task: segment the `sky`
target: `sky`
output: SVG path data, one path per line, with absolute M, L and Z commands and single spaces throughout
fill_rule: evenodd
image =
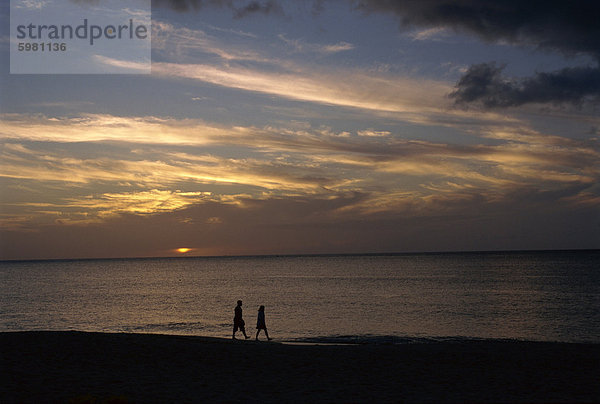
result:
M 600 248 L 600 4 L 596 1 L 515 1 L 267 0 L 153 0 L 151 74 L 9 74 L 9 2 L 0 4 L 0 260 L 35 259 L 291 254 L 379 253 Z M 75 10 L 96 6 L 101 0 L 65 0 Z M 118 65 L 124 60 L 103 58 L 98 63 Z M 43 0 L 28 0 L 42 7 Z

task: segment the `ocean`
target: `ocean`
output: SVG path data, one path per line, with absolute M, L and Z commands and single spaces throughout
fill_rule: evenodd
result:
M 600 250 L 586 251 L 513 252 L 364 255 L 169 258 L 0 262 L 0 331 L 65 330 L 192 335 L 231 338 L 235 301 L 242 299 L 248 335 L 254 337 L 258 306 L 264 305 L 269 335 L 279 341 L 305 342 L 376 342 L 409 343 L 415 341 L 457 339 L 509 339 L 543 341 L 600 343 Z

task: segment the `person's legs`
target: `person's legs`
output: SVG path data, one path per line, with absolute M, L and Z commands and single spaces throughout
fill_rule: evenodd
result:
M 267 340 L 271 340 L 271 338 L 269 337 L 267 329 L 265 327 L 264 332 L 265 330 L 265 334 L 267 338 Z

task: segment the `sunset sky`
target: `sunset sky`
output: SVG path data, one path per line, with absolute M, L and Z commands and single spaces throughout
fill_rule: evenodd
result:
M 477 0 L 383 1 L 275 1 L 155 0 L 152 5 L 152 74 L 9 75 L 9 4 L 0 4 L 0 259 L 77 258 L 218 255 L 393 252 L 600 248 L 600 1 L 481 1 Z M 88 0 L 72 0 L 72 7 L 89 8 Z M 117 64 L 119 60 L 106 59 L 98 63 Z

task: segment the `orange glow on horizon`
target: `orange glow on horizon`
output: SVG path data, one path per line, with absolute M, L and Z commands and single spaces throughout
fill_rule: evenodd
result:
M 187 248 L 183 247 L 182 248 L 178 248 L 176 251 L 183 254 L 183 253 L 187 253 L 187 252 L 191 251 L 191 248 Z

